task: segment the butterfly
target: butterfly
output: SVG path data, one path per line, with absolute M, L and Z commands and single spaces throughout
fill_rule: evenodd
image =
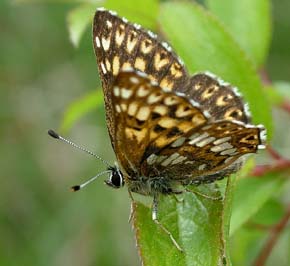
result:
M 266 131 L 263 125 L 251 125 L 251 116 L 248 104 L 244 102 L 237 89 L 208 72 L 195 74 L 191 76 L 182 62 L 167 43 L 163 42 L 153 32 L 144 30 L 139 24 L 130 23 L 124 18 L 118 17 L 116 13 L 101 8 L 96 11 L 93 26 L 93 42 L 104 95 L 107 125 L 113 149 L 117 158 L 118 166 L 109 167 L 110 175 L 105 184 L 118 189 L 126 184 L 131 197 L 133 192 L 153 197 L 152 218 L 170 237 L 179 250 L 182 250 L 171 234 L 158 220 L 158 200 L 160 195 L 170 195 L 185 192 L 187 185 L 209 183 L 228 176 L 240 169 L 245 156 L 265 147 Z

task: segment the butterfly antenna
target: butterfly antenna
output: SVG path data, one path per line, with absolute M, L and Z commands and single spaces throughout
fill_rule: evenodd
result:
M 53 130 L 51 129 L 49 129 L 48 132 L 48 134 L 52 137 L 56 139 L 58 139 L 78 149 L 93 156 L 101 161 L 110 168 L 111 167 L 110 164 L 99 156 L 92 152 L 74 143 L 69 140 L 68 140 L 61 136 Z
M 95 176 L 91 178 L 85 182 L 79 185 L 72 186 L 71 189 L 73 192 L 78 191 L 83 188 L 87 185 L 95 180 L 100 176 L 104 174 L 112 172 L 110 171 L 112 170 L 107 170 L 99 173 Z

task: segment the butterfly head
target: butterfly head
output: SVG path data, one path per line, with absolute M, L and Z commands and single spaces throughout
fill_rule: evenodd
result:
M 124 180 L 123 175 L 120 170 L 117 166 L 110 166 L 109 168 L 108 166 L 108 171 L 110 171 L 109 179 L 105 180 L 105 184 L 111 187 L 116 189 L 120 188 L 124 186 Z

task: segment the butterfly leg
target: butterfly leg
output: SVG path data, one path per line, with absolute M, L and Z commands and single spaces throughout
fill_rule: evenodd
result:
M 159 227 L 164 232 L 169 236 L 172 242 L 175 246 L 180 252 L 183 252 L 183 250 L 177 242 L 170 231 L 163 226 L 158 219 L 158 198 L 156 194 L 153 198 L 152 215 L 152 219 Z
M 222 196 L 217 197 L 213 197 L 202 193 L 197 191 L 193 191 L 189 189 L 187 189 L 186 187 L 185 192 L 189 192 L 203 197 L 207 199 L 213 200 L 215 201 L 219 201 L 223 199 Z

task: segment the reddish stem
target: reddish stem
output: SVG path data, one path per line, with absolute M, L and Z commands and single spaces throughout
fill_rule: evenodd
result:
M 289 101 L 285 101 L 281 103 L 280 106 L 283 110 L 289 113 L 290 113 L 290 102 Z
M 272 158 L 276 160 L 280 160 L 284 159 L 280 154 L 269 145 L 268 144 L 267 149 L 268 153 L 270 154 Z
M 271 232 L 265 244 L 257 258 L 254 263 L 254 266 L 264 266 L 277 241 L 283 230 L 286 226 L 290 218 L 290 205 L 289 205 L 286 212 L 284 216 L 280 221 L 280 222 L 275 225 L 271 230 Z

